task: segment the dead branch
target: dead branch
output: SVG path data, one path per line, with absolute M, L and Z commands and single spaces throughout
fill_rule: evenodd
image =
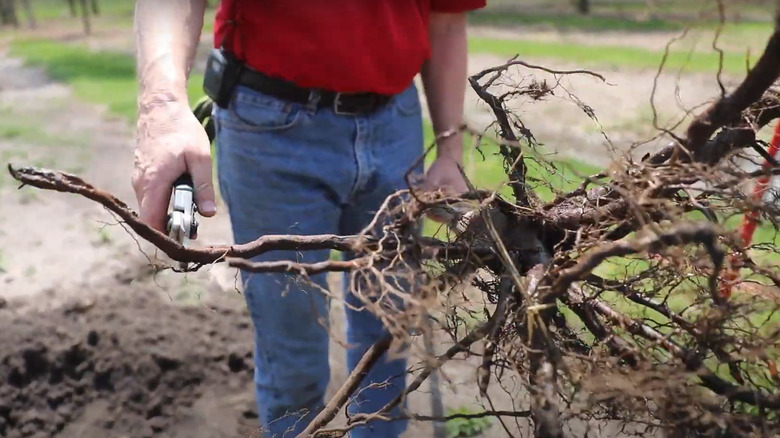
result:
M 62 172 L 28 167 L 16 168 L 9 164 L 8 169 L 12 177 L 22 183 L 22 187 L 26 185 L 48 190 L 77 194 L 98 203 L 121 218 L 124 223 L 140 237 L 153 245 L 175 261 L 206 265 L 231 259 L 236 266 L 249 271 L 262 272 L 283 272 L 296 270 L 291 264 L 287 270 L 284 264 L 258 266 L 251 262 L 238 260 L 252 258 L 270 251 L 283 251 L 287 250 L 306 251 L 327 249 L 341 251 L 355 251 L 358 247 L 368 250 L 376 248 L 377 240 L 373 237 L 364 235 L 360 236 L 318 235 L 309 236 L 291 235 L 266 235 L 246 244 L 215 246 L 203 248 L 184 247 L 166 235 L 142 222 L 136 213 L 123 202 L 111 194 L 95 187 L 77 176 Z M 448 258 L 460 258 L 467 254 L 474 257 L 490 256 L 491 249 L 482 247 L 466 247 L 456 244 L 451 244 L 428 238 L 419 238 L 422 254 L 431 259 Z M 304 271 L 315 269 L 342 271 L 357 265 L 348 263 L 333 263 L 304 267 Z M 393 239 L 385 239 L 384 243 L 389 251 L 395 248 Z
M 391 344 L 393 339 L 391 335 L 386 335 L 369 348 L 334 396 L 331 399 L 325 407 L 311 422 L 302 433 L 297 436 L 300 438 L 315 436 L 316 432 L 331 421 L 343 407 L 351 395 L 355 392 L 370 370 L 383 354 L 387 351 Z
M 432 372 L 440 368 L 448 361 L 460 353 L 467 352 L 472 344 L 484 338 L 492 328 L 495 323 L 496 315 L 473 330 L 445 352 L 436 358 L 424 368 L 404 390 L 404 391 L 381 409 L 376 414 L 357 414 L 352 416 L 348 421 L 348 425 L 352 427 L 364 424 L 370 421 L 384 417 L 403 401 L 409 394 L 417 390 L 422 385 Z M 330 436 L 333 430 L 322 430 L 314 436 Z
M 668 246 L 689 244 L 693 242 L 700 243 L 706 247 L 712 259 L 715 268 L 710 278 L 713 299 L 717 303 L 722 304 L 722 299 L 717 293 L 717 285 L 719 269 L 723 262 L 724 252 L 716 247 L 718 234 L 712 225 L 707 223 L 683 223 L 665 232 L 630 241 L 623 241 L 610 243 L 596 249 L 581 258 L 575 266 L 561 271 L 552 286 L 553 293 L 559 296 L 563 295 L 573 282 L 585 279 L 598 266 L 608 258 L 630 255 L 642 252 L 656 253 Z
M 729 400 L 752 404 L 766 408 L 780 409 L 780 397 L 745 388 L 729 383 L 703 367 L 703 363 L 691 352 L 676 344 L 659 332 L 638 320 L 628 318 L 605 303 L 597 299 L 587 299 L 578 288 L 570 288 L 568 292 L 569 298 L 572 302 L 585 303 L 620 327 L 625 329 L 632 333 L 654 342 L 654 344 L 661 347 L 683 362 L 689 372 L 696 372 L 705 387 L 717 394 L 725 397 Z
M 775 31 L 771 36 L 761 57 L 742 83 L 731 94 L 723 96 L 694 120 L 688 128 L 686 145 L 687 149 L 695 154 L 720 127 L 738 122 L 744 110 L 759 100 L 769 88 L 780 76 L 780 14 L 775 19 Z
M 352 250 L 358 236 L 343 236 L 331 235 L 309 236 L 283 235 L 264 236 L 250 243 L 238 245 L 206 247 L 202 249 L 186 248 L 164 234 L 142 222 L 136 213 L 123 202 L 109 193 L 94 187 L 77 176 L 61 172 L 27 167 L 15 168 L 9 164 L 8 169 L 11 175 L 22 184 L 44 189 L 81 195 L 100 204 L 121 218 L 137 235 L 162 251 L 173 260 L 201 264 L 209 264 L 229 258 L 240 258 L 249 259 L 269 251 L 278 250 L 297 250 L 302 251 L 328 249 L 343 251 Z
M 285 260 L 266 262 L 254 262 L 240 258 L 229 258 L 227 261 L 229 266 L 253 273 L 287 273 L 310 276 L 327 272 L 345 272 L 361 268 L 369 259 L 361 259 L 344 261 L 338 260 L 331 260 L 315 263 L 299 263 Z

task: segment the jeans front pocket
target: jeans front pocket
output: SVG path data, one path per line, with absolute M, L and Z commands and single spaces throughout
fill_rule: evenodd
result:
M 251 132 L 265 132 L 280 131 L 292 128 L 297 122 L 302 112 L 302 105 L 286 101 L 239 85 L 226 111 L 219 111 L 220 117 L 220 122 L 225 128 L 238 131 Z
M 393 97 L 391 104 L 395 113 L 401 116 L 415 116 L 421 114 L 422 109 L 416 85 L 413 83 L 402 92 Z

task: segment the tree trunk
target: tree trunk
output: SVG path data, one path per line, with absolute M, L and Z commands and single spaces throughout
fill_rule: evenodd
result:
M 27 17 L 28 25 L 31 29 L 36 29 L 37 25 L 33 11 L 29 0 L 21 0 L 22 6 L 24 10 Z
M 77 17 L 76 0 L 67 0 L 68 3 L 71 16 L 72 17 Z
M 94 16 L 98 16 L 100 14 L 98 0 L 91 0 L 92 12 Z
M 659 0 L 647 0 L 646 5 L 647 3 L 647 18 L 653 20 L 651 19 L 655 19 L 657 15 L 657 11 L 659 10 Z
M 0 24 L 5 25 L 12 25 L 18 28 L 19 24 L 18 17 L 17 17 L 15 5 L 15 0 L 0 0 Z
M 578 12 L 584 15 L 588 15 L 590 13 L 590 9 L 591 5 L 589 0 L 578 0 L 577 3 L 577 8 Z
M 82 15 L 82 19 L 84 27 L 84 32 L 88 35 L 92 34 L 91 33 L 90 11 L 86 0 L 80 0 L 81 11 Z

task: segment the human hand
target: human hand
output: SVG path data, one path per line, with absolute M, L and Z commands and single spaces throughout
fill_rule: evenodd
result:
M 140 219 L 157 230 L 165 233 L 167 212 L 174 180 L 186 172 L 192 176 L 195 192 L 195 202 L 201 215 L 208 217 L 216 214 L 215 194 L 212 179 L 212 168 L 210 154 L 210 143 L 204 129 L 193 114 L 186 102 L 180 101 L 164 101 L 142 105 L 138 116 L 137 142 L 134 159 L 134 170 L 132 181 L 140 209 Z
M 424 186 L 426 190 L 433 191 L 440 191 L 447 196 L 456 196 L 468 191 L 468 187 L 459 167 L 461 163 L 458 159 L 445 155 L 440 155 L 432 164 L 429 168 L 426 174 Z M 428 214 L 429 218 L 437 222 L 449 222 L 451 218 L 449 214 L 440 209 L 432 209 Z

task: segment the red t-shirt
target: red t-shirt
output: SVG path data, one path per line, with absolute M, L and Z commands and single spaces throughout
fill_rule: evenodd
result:
M 430 12 L 462 12 L 485 6 L 485 0 L 222 0 L 218 8 L 214 30 L 215 47 L 223 43 L 250 67 L 265 74 L 289 80 L 302 87 L 323 89 L 344 92 L 373 92 L 387 94 L 398 93 L 406 88 L 429 56 L 428 25 Z

